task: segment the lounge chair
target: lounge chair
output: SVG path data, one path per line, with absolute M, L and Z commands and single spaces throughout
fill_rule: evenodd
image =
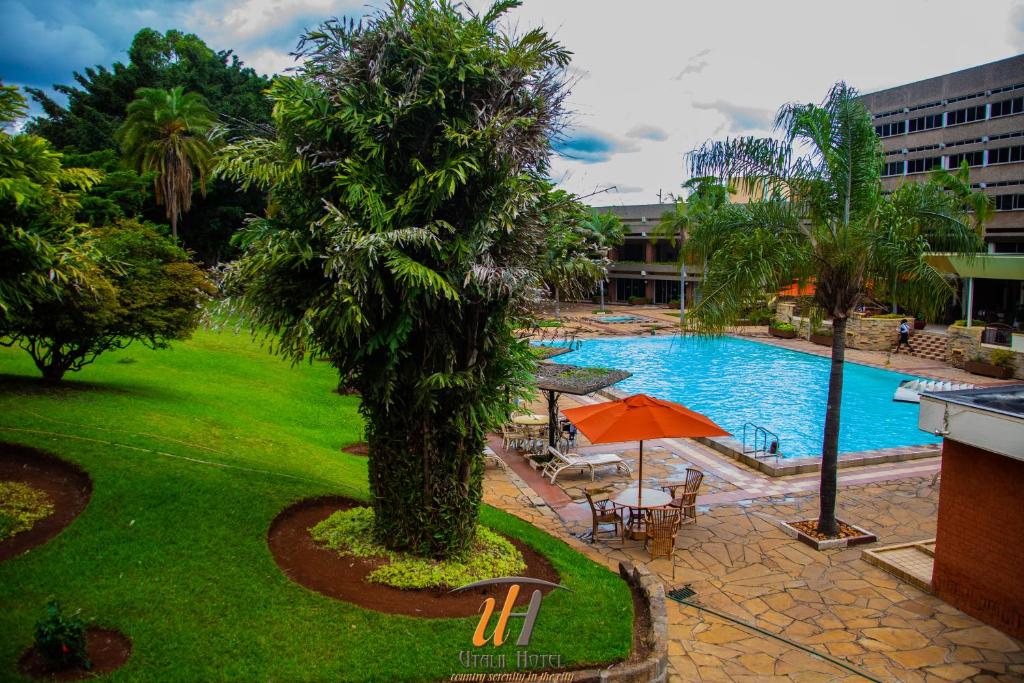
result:
M 542 472 L 542 476 L 548 476 L 553 484 L 559 473 L 566 469 L 576 469 L 585 470 L 589 469 L 593 482 L 596 469 L 600 467 L 615 467 L 617 471 L 627 475 L 631 474 L 631 469 L 617 454 L 602 454 L 583 456 L 576 453 L 562 453 L 556 448 L 549 446 L 548 453 L 551 457 L 550 461 L 546 463 Z
M 701 471 L 687 467 L 687 476 L 685 482 L 672 483 L 661 487 L 663 491 L 669 492 L 673 499 L 669 505 L 680 510 L 682 517 L 679 523 L 696 523 L 696 498 L 704 475 Z
M 489 446 L 485 446 L 483 453 L 485 464 L 492 463 L 498 465 L 505 473 L 509 472 L 509 467 L 499 455 Z
M 518 448 L 525 447 L 526 442 L 531 438 L 526 430 L 517 425 L 512 424 L 502 426 L 503 447 L 507 450 L 511 448 Z
M 590 491 L 584 491 L 585 495 L 591 510 L 593 526 L 590 539 L 593 544 L 598 538 L 599 533 L 609 533 L 608 529 L 602 530 L 602 526 L 612 525 L 610 532 L 614 537 L 621 536 L 624 526 L 622 515 L 610 499 L 606 498 L 599 500 L 594 500 Z

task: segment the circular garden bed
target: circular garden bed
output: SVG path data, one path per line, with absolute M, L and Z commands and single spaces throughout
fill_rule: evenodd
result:
M 88 475 L 79 467 L 48 453 L 30 447 L 0 442 L 0 484 L 4 485 L 0 500 L 0 514 L 4 514 L 3 523 L 9 533 L 0 533 L 0 561 L 14 557 L 55 537 L 84 510 L 91 496 L 92 484 Z
M 327 548 L 315 541 L 310 530 L 338 511 L 367 506 L 365 502 L 337 496 L 303 500 L 285 509 L 273 520 L 268 533 L 268 544 L 274 559 L 288 577 L 309 589 L 375 611 L 421 617 L 462 617 L 478 614 L 483 598 L 494 597 L 500 604 L 508 591 L 506 586 L 471 589 L 454 593 L 442 588 L 409 590 L 396 588 L 369 580 L 368 576 L 385 564 L 385 559 L 374 557 L 356 557 Z M 557 584 L 560 578 L 549 561 L 528 545 L 514 538 L 507 538 L 521 554 L 527 568 L 518 575 L 544 580 Z M 516 604 L 524 604 L 529 601 L 532 590 L 520 592 Z M 551 588 L 543 587 L 542 592 L 548 592 Z
M 108 673 L 122 666 L 129 658 L 132 648 L 131 640 L 119 631 L 94 626 L 86 629 L 86 654 L 90 663 L 90 668 L 76 667 L 64 669 L 52 669 L 43 656 L 34 646 L 27 649 L 18 660 L 18 668 L 24 674 L 33 678 L 64 681 L 79 680 Z

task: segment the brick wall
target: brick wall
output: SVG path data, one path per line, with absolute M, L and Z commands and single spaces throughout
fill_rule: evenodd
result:
M 936 595 L 965 612 L 1019 639 L 1024 639 L 1024 505 L 1021 498 L 1024 487 L 1024 462 L 970 446 L 945 438 L 942 451 L 941 481 L 934 568 L 932 583 Z

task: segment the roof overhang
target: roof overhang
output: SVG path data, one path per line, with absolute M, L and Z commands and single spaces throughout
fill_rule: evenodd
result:
M 972 278 L 1010 280 L 1024 280 L 1024 255 L 1010 254 L 977 254 L 967 255 L 943 253 L 932 253 L 925 256 L 926 261 L 941 272 L 956 275 L 962 278 Z

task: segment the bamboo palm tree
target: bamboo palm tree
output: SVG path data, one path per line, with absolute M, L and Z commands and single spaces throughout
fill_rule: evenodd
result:
M 213 135 L 216 118 L 203 98 L 196 93 L 185 93 L 181 86 L 167 90 L 152 88 L 140 88 L 136 93 L 137 98 L 128 105 L 126 119 L 117 134 L 125 159 L 139 173 L 155 172 L 154 185 L 156 202 L 166 207 L 166 216 L 170 220 L 173 236 L 177 238 L 177 227 L 180 216 L 190 210 L 194 175 L 198 175 L 200 191 L 205 196 L 207 177 L 212 167 L 216 146 Z
M 965 253 L 979 250 L 978 217 L 967 219 L 964 200 L 933 182 L 927 189 L 904 189 L 887 198 L 881 192 L 880 174 L 883 157 L 870 117 L 853 88 L 838 82 L 821 105 L 788 104 L 780 109 L 774 125 L 781 138 L 742 138 L 708 143 L 688 154 L 693 175 L 742 180 L 750 190 L 762 192 L 762 198 L 742 207 L 730 205 L 689 233 L 688 252 L 708 256 L 706 295 L 690 315 L 692 329 L 705 332 L 720 331 L 737 317 L 749 300 L 796 281 L 815 283 L 814 303 L 833 319 L 831 367 L 823 436 L 818 532 L 836 536 L 837 462 L 847 321 L 865 296 L 870 282 L 900 272 L 902 301 L 919 311 L 936 313 L 955 293 L 951 283 L 925 261 L 924 254 L 933 248 Z
M 687 232 L 704 216 L 717 210 L 729 201 L 728 197 L 729 191 L 726 186 L 719 184 L 714 177 L 698 177 L 690 180 L 683 184 L 683 188 L 691 191 L 687 198 L 676 198 L 672 210 L 663 213 L 653 233 L 655 237 L 669 240 L 674 245 L 679 245 L 680 284 L 680 321 L 685 320 L 686 309 L 685 283 L 687 275 L 687 264 L 682 247 L 685 242 Z

